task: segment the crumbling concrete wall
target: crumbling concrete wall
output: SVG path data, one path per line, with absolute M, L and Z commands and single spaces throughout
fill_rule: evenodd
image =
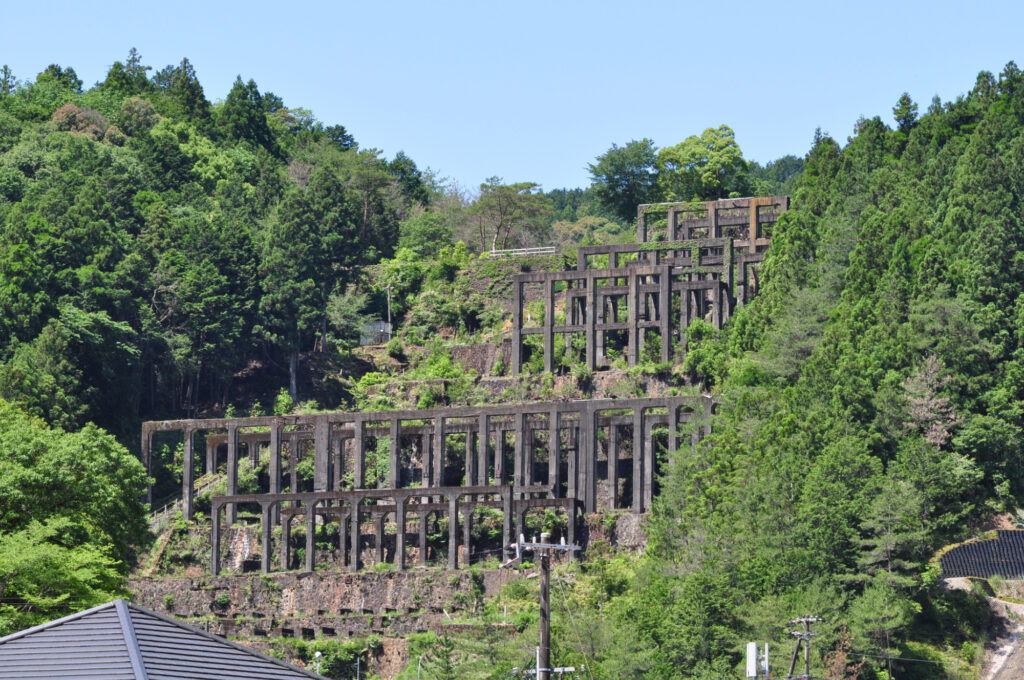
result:
M 308 573 L 245 574 L 228 576 L 187 578 L 133 578 L 128 582 L 134 602 L 157 611 L 189 620 L 210 622 L 210 629 L 217 634 L 262 637 L 294 636 L 312 638 L 319 634 L 330 637 L 362 636 L 372 633 L 404 634 L 432 629 L 457 611 L 472 608 L 484 598 L 495 597 L 503 584 L 516 576 L 508 570 L 481 570 L 448 572 L 435 569 L 423 569 L 403 572 L 365 573 L 356 574 L 327 571 Z

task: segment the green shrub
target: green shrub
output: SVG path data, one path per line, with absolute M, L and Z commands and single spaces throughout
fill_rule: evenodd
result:
M 385 346 L 386 352 L 392 359 L 401 359 L 404 355 L 404 349 L 401 340 L 397 337 L 392 337 Z

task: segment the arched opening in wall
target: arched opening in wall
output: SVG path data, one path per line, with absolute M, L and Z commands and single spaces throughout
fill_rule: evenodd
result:
M 643 241 L 650 242 L 671 240 L 671 236 L 669 233 L 669 213 L 667 208 L 658 206 L 644 210 L 642 217 L 646 231 L 646 237 Z
M 374 565 L 394 564 L 396 560 L 395 553 L 397 542 L 397 525 L 395 521 L 395 513 L 393 509 L 393 503 L 388 500 L 380 499 L 377 505 L 368 506 L 373 517 L 374 530 L 373 534 L 374 560 Z
M 756 215 L 757 206 L 751 206 L 747 200 L 742 207 L 735 207 L 724 205 L 719 205 L 717 211 L 717 217 L 720 233 L 723 237 L 730 238 L 738 242 L 749 242 L 750 236 L 750 224 L 751 210 L 754 210 Z
M 302 531 L 297 539 L 293 530 L 302 526 L 303 511 L 299 508 L 293 507 L 281 507 L 279 511 L 281 532 L 279 542 L 279 557 L 281 569 L 286 571 L 296 569 L 301 566 L 302 561 L 297 555 L 297 548 L 304 547 L 304 531 Z
M 365 434 L 364 483 L 362 488 L 369 489 L 385 488 L 389 486 L 391 467 L 391 458 L 390 421 L 366 421 L 365 426 Z
M 355 433 L 358 423 L 345 423 L 342 427 L 339 434 L 341 440 L 338 453 L 338 484 L 336 488 L 343 491 L 350 491 L 355 488 L 354 479 L 356 467 L 357 449 L 357 438 Z
M 629 459 L 623 459 L 622 452 L 624 439 L 628 441 L 623 432 L 623 428 L 629 425 L 632 421 L 629 410 L 625 409 L 611 409 L 598 412 L 596 436 L 597 440 L 597 458 L 595 471 L 597 476 L 597 507 L 614 509 L 623 506 L 622 494 L 624 485 L 628 478 L 629 471 L 628 467 Z
M 559 447 L 557 441 L 552 441 L 551 429 L 553 418 L 557 420 L 557 416 L 550 413 L 541 413 L 531 415 L 528 424 L 530 435 L 530 454 L 528 460 L 528 484 L 545 485 L 550 484 L 553 477 L 551 470 L 552 464 L 557 464 L 559 456 Z
M 447 552 L 447 519 L 441 517 L 440 509 L 429 508 L 432 504 L 424 504 L 428 509 L 421 508 L 417 514 L 417 545 L 419 549 L 418 560 L 419 564 L 432 564 L 438 562 L 443 562 Z
M 312 434 L 311 427 L 303 425 L 287 426 L 282 433 L 282 488 L 287 488 L 288 492 L 296 493 L 313 490 L 314 463 Z
M 502 557 L 504 546 L 502 541 L 503 535 L 504 514 L 501 509 L 501 501 L 498 495 L 486 495 L 484 500 L 476 503 L 472 511 L 470 527 L 471 553 L 473 563 L 488 562 L 498 560 Z
M 557 497 L 566 497 L 578 493 L 577 477 L 579 473 L 580 453 L 580 414 L 576 412 L 560 413 L 559 431 L 562 453 L 561 453 L 558 476 L 560 480 Z
M 445 422 L 444 456 L 442 472 L 439 486 L 464 486 L 472 483 L 469 474 L 475 466 L 475 435 L 476 425 L 475 418 L 448 418 Z
M 427 450 L 429 446 L 430 436 L 430 429 L 423 420 L 407 420 L 400 422 L 399 449 L 399 458 L 400 470 L 398 480 L 400 488 L 423 486 L 426 476 Z
M 618 483 L 619 491 L 618 497 L 621 508 L 630 508 L 634 506 L 634 495 L 636 483 L 636 474 L 638 470 L 638 459 L 642 462 L 642 453 L 643 435 L 642 430 L 637 429 L 638 418 L 642 419 L 643 408 L 632 410 L 624 416 L 618 429 L 619 447 L 618 470 L 620 474 Z
M 173 431 L 155 431 L 151 433 L 150 456 L 150 474 L 155 480 L 152 489 L 152 498 L 151 507 L 156 513 L 169 504 L 177 501 L 181 496 L 182 485 L 181 474 L 175 472 L 183 456 L 184 444 L 184 433 L 180 430 Z

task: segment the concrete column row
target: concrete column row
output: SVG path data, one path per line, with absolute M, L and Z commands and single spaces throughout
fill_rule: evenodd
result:
M 421 509 L 407 507 L 408 499 L 400 499 L 388 510 L 375 510 L 375 506 L 358 503 L 345 506 L 321 505 L 327 501 L 314 500 L 304 507 L 280 513 L 282 530 L 278 566 L 285 571 L 291 569 L 291 526 L 296 513 L 304 514 L 305 536 L 303 570 L 311 573 L 316 563 L 315 533 L 318 515 L 335 519 L 339 526 L 339 551 L 342 565 L 354 572 L 360 570 L 362 537 L 361 524 L 365 515 L 373 513 L 375 528 L 375 557 L 378 563 L 385 561 L 385 522 L 388 514 L 394 514 L 396 526 L 394 562 L 397 569 L 402 570 L 407 566 L 405 550 L 408 511 L 416 512 L 418 522 L 419 563 L 427 562 L 429 548 L 426 537 L 426 527 L 430 514 L 447 511 L 449 519 L 447 565 L 450 570 L 459 567 L 459 535 L 461 505 L 462 561 L 468 565 L 472 560 L 472 513 L 479 504 L 471 500 L 462 501 L 459 494 L 445 493 L 446 503 Z M 527 501 L 515 502 L 510 489 L 501 491 L 503 518 L 502 546 L 508 547 L 514 539 L 514 531 L 525 532 L 525 517 L 529 509 L 536 506 Z M 268 573 L 272 569 L 271 542 L 274 509 L 281 501 L 269 499 L 261 502 L 261 572 Z M 218 574 L 221 569 L 221 512 L 230 503 L 219 502 L 214 505 L 211 520 L 211 573 Z M 568 540 L 574 543 L 576 520 L 575 501 L 570 500 L 557 503 L 568 513 Z

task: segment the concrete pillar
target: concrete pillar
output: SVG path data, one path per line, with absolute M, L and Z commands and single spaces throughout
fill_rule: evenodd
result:
M 611 492 L 610 509 L 616 509 L 618 505 L 618 461 L 619 453 L 618 448 L 619 444 L 618 429 L 618 425 L 612 422 L 609 428 L 609 434 L 607 442 L 608 479 Z
M 237 425 L 229 424 L 226 429 L 227 431 L 227 456 L 226 489 L 227 495 L 237 495 L 238 491 L 237 482 L 238 450 L 238 432 Z M 225 525 L 230 526 L 237 518 L 237 506 L 233 503 L 229 503 L 226 507 Z
M 193 520 L 194 495 L 195 493 L 194 482 L 194 455 L 193 451 L 194 437 L 194 430 L 190 429 L 184 429 L 183 457 L 182 488 L 182 509 L 183 517 L 187 520 Z
M 458 494 L 453 494 L 448 497 L 448 509 L 449 515 L 448 534 L 448 568 L 453 570 L 457 568 L 458 564 L 457 554 L 458 540 Z
M 590 513 L 596 512 L 596 487 L 597 483 L 596 464 L 597 460 L 596 413 L 589 403 L 580 413 L 582 429 L 580 440 L 580 458 L 582 470 L 581 481 L 584 487 L 584 496 L 585 512 Z
M 530 425 L 529 416 L 526 417 L 524 464 L 524 484 L 531 487 L 534 483 L 534 473 L 536 454 L 536 431 Z
M 560 472 L 560 452 L 561 448 L 560 441 L 559 418 L 559 413 L 556 409 L 552 409 L 548 415 L 548 483 L 551 488 L 549 495 L 552 498 L 558 497 L 560 482 L 559 478 Z
M 510 489 L 504 488 L 501 493 L 503 514 L 502 555 L 507 558 L 510 553 L 510 546 L 512 534 L 512 521 L 513 501 L 512 494 Z
M 353 498 L 351 506 L 351 511 L 350 515 L 351 527 L 350 537 L 351 543 L 350 568 L 351 572 L 358 572 L 360 567 L 359 544 L 360 546 L 360 502 L 358 498 Z
M 332 458 L 333 462 L 332 467 L 332 479 L 331 490 L 341 490 L 344 468 L 344 449 L 343 445 L 344 441 L 340 435 L 331 437 Z
M 418 544 L 420 552 L 419 559 L 420 564 L 426 564 L 428 555 L 427 556 L 428 550 L 426 534 L 426 523 L 428 512 L 424 511 L 418 511 Z
M 654 467 L 653 455 L 654 453 L 654 444 L 652 440 L 652 435 L 653 423 L 645 423 L 643 445 L 643 506 L 644 510 L 650 509 L 653 495 Z
M 577 521 L 576 512 L 576 504 L 574 500 L 570 499 L 566 507 L 567 517 L 567 543 L 570 545 L 576 545 L 576 525 Z M 575 551 L 569 551 L 570 557 L 570 563 L 574 558 Z
M 213 474 L 216 470 L 216 454 L 217 446 L 208 434 L 205 438 L 205 474 Z
M 330 439 L 330 424 L 326 415 L 317 415 L 314 422 L 314 491 L 327 491 L 329 483 Z
M 490 433 L 490 417 L 484 413 L 479 416 L 478 431 L 478 444 L 477 453 L 478 459 L 476 484 L 483 486 L 489 484 L 489 477 L 488 473 L 489 469 Z
M 348 520 L 350 515 L 339 508 L 337 513 L 339 536 L 338 535 L 339 556 L 338 563 L 340 568 L 344 569 L 346 565 L 346 551 L 348 547 Z
M 405 544 L 406 522 L 406 510 L 405 499 L 395 496 L 396 536 L 395 559 L 396 570 L 402 571 L 405 567 Z
M 721 232 L 718 218 L 717 207 L 717 201 L 710 201 L 705 205 L 707 206 L 708 220 L 708 229 L 707 238 L 721 238 Z
M 586 356 L 585 359 L 587 367 L 592 370 L 596 368 L 595 354 L 596 350 L 596 340 L 595 336 L 596 320 L 596 293 L 597 279 L 591 274 L 586 277 L 587 292 L 586 290 L 585 325 Z
M 525 484 L 525 470 L 526 442 L 527 430 L 526 421 L 527 417 L 525 413 L 519 412 L 514 415 L 515 431 L 514 454 L 514 468 L 513 485 L 516 490 L 516 499 L 524 497 L 520 490 Z
M 269 573 L 271 566 L 271 538 L 272 516 L 272 510 L 276 503 L 270 502 L 261 503 L 261 572 L 265 574 Z
M 316 516 L 317 501 L 311 501 L 307 503 L 306 512 L 306 526 L 305 549 L 304 571 L 308 573 L 312 572 L 314 568 L 315 558 L 315 538 Z
M 712 324 L 717 329 L 721 329 L 722 325 L 724 321 L 723 317 L 722 302 L 722 285 L 719 284 L 715 286 L 712 293 L 713 297 Z
M 433 487 L 438 487 L 443 485 L 444 481 L 445 459 L 445 417 L 438 415 L 434 420 L 432 463 L 433 467 L 432 474 L 428 486 Z
M 627 275 L 628 284 L 627 305 L 629 326 L 627 331 L 628 337 L 628 366 L 635 366 L 638 362 L 640 346 L 642 335 L 639 328 L 639 277 L 631 271 Z
M 571 295 L 573 287 L 573 281 L 569 280 L 566 283 L 566 288 L 564 292 L 564 296 L 566 315 L 566 325 L 574 325 L 576 322 L 576 315 L 574 299 Z M 572 332 L 566 331 L 564 334 L 565 349 L 567 358 L 571 356 L 572 340 Z
M 376 557 L 376 561 L 378 564 L 385 561 L 384 533 L 385 527 L 385 513 L 382 512 L 377 514 L 375 520 L 376 542 L 375 540 Z
M 219 504 L 213 504 L 211 508 L 211 557 L 210 568 L 211 574 L 215 576 L 219 574 L 220 570 L 220 551 L 221 533 L 220 514 L 222 506 Z
M 633 489 L 632 498 L 633 512 L 637 514 L 643 512 L 644 508 L 642 503 L 644 471 L 643 467 L 644 459 L 644 420 L 642 407 L 635 407 L 633 418 L 633 449 L 632 456 L 633 470 L 632 475 Z
M 468 567 L 471 563 L 471 540 L 472 518 L 473 507 L 471 503 L 467 502 L 463 504 L 463 564 Z
M 476 458 L 474 448 L 474 440 L 475 436 L 473 430 L 466 431 L 465 449 L 464 470 L 464 480 L 463 484 L 466 486 L 471 486 L 475 483 L 476 477 Z
M 282 531 L 279 559 L 280 558 L 281 569 L 287 571 L 290 566 L 289 562 L 290 552 L 290 532 L 293 515 L 290 513 L 285 514 L 283 512 L 281 521 Z
M 678 438 L 678 429 L 679 425 L 678 416 L 679 403 L 670 399 L 668 409 L 668 458 L 670 465 L 674 458 L 674 454 L 679 447 Z
M 579 449 L 579 423 L 578 422 L 569 428 L 569 447 L 567 451 L 567 497 L 574 498 L 578 498 L 578 471 Z
M 671 357 L 671 266 L 665 265 L 659 276 L 659 294 L 658 305 L 659 333 L 661 341 L 661 362 L 668 362 Z
M 494 475 L 496 484 L 503 485 L 507 483 L 504 464 L 505 454 L 505 433 L 508 431 L 503 427 L 499 427 L 496 431 L 496 437 L 494 453 Z
M 292 432 L 289 436 L 288 440 L 289 446 L 289 470 L 290 478 L 289 491 L 292 493 L 297 493 L 301 491 L 301 484 L 299 478 L 298 466 L 301 460 L 302 446 L 298 433 Z
M 690 321 L 690 308 L 692 292 L 688 285 L 685 282 L 682 287 L 680 299 L 681 299 L 680 310 L 680 342 L 685 349 L 686 343 L 686 331 Z
M 353 489 L 361 489 L 365 488 L 365 422 L 362 418 L 358 418 L 353 422 L 354 434 L 353 446 L 354 466 L 354 474 Z
M 389 464 L 390 468 L 389 473 L 389 484 L 392 489 L 396 489 L 400 487 L 401 457 L 401 424 L 398 418 L 392 417 L 390 420 L 390 447 Z
M 269 484 L 269 493 L 274 494 L 281 493 L 282 486 L 281 459 L 281 421 L 276 421 L 270 425 L 269 438 L 269 464 L 268 468 Z M 278 502 L 271 505 L 270 524 L 276 524 L 279 520 L 280 509 Z

